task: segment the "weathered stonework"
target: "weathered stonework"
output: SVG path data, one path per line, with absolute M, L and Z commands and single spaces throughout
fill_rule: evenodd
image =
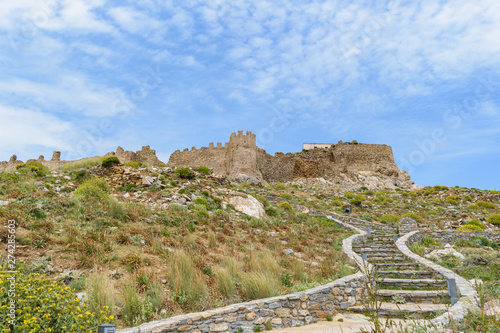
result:
M 262 181 L 275 182 L 284 182 L 299 178 L 334 178 L 342 174 L 357 173 L 368 176 L 376 174 L 389 179 L 396 185 L 411 185 L 410 176 L 405 171 L 399 170 L 395 163 L 391 147 L 386 145 L 347 143 L 328 144 L 328 148 L 316 148 L 296 153 L 276 153 L 274 156 L 267 154 L 265 150 L 257 147 L 255 134 L 248 132 L 239 131 L 238 133 L 232 133 L 229 141 L 224 146 L 219 142 L 215 148 L 212 142 L 208 147 L 179 150 L 175 151 L 170 157 L 168 167 L 194 167 L 205 166 L 210 168 L 214 173 L 225 176 L 232 180 L 236 180 L 242 174 Z
M 410 232 L 418 230 L 418 226 L 416 221 L 413 219 L 409 217 L 404 217 L 399 220 L 399 233 L 402 235 L 404 235 Z
M 122 164 L 131 161 L 141 162 L 153 166 L 157 166 L 163 163 L 157 158 L 155 150 L 151 150 L 149 146 L 145 146 L 139 151 L 134 152 L 130 151 L 124 151 L 122 147 L 118 147 L 116 152 L 110 152 L 104 156 L 117 156 Z M 51 160 L 47 161 L 42 154 L 37 160 L 33 159 L 28 160 L 27 162 L 32 161 L 37 161 L 41 163 L 46 167 L 52 170 L 58 169 L 68 163 L 80 162 L 93 158 L 85 158 L 74 161 L 67 161 L 61 160 L 61 151 L 54 151 Z M 17 160 L 17 156 L 13 155 L 8 162 L 6 161 L 0 162 L 0 171 L 12 171 L 16 169 L 16 165 L 25 162 Z
M 309 324 L 315 321 L 324 320 L 340 311 L 341 303 L 354 304 L 363 293 L 361 280 L 363 275 L 358 273 L 337 280 L 328 284 L 297 293 L 232 305 L 199 313 L 191 313 L 140 325 L 139 327 L 118 330 L 119 333 L 140 333 L 207 332 L 253 332 L 255 327 L 265 328 L 265 323 L 270 321 L 274 328 L 281 328 Z
M 419 256 L 411 251 L 407 246 L 419 240 L 422 236 L 422 231 L 412 231 L 397 240 L 396 245 L 399 250 L 412 261 L 417 263 L 428 269 L 436 272 L 442 275 L 447 279 L 454 279 L 458 290 L 461 295 L 461 297 L 458 302 L 448 309 L 446 313 L 429 321 L 432 327 L 445 325 L 451 322 L 461 322 L 472 305 L 473 306 L 477 301 L 477 293 L 473 286 L 465 279 L 454 272 L 428 260 Z M 424 322 L 421 326 L 427 326 L 428 324 Z
M 163 163 L 157 158 L 155 150 L 151 150 L 149 146 L 143 146 L 141 150 L 135 152 L 129 151 L 125 151 L 122 147 L 118 147 L 116 152 L 110 152 L 104 156 L 117 156 L 121 163 L 126 163 L 130 161 L 134 161 L 144 163 L 151 166 L 157 166 Z

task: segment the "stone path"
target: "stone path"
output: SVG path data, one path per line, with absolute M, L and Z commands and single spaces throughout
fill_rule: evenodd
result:
M 374 325 L 368 320 L 368 318 L 360 314 L 349 314 L 337 314 L 331 322 L 327 321 L 323 321 L 317 323 L 299 327 L 294 327 L 272 330 L 268 332 L 281 333 L 359 333 L 362 329 L 370 332 Z M 402 320 L 396 320 L 396 325 L 406 327 L 414 322 L 409 323 Z M 396 333 L 397 329 L 393 329 L 393 331 L 385 331 L 388 333 Z
M 360 257 L 366 258 L 371 268 L 362 267 L 363 261 L 357 263 L 361 269 L 375 275 L 378 299 L 381 303 L 378 316 L 396 318 L 431 318 L 443 314 L 452 305 L 448 296 L 447 282 L 444 276 L 417 263 L 409 260 L 406 254 L 398 249 L 394 241 L 396 235 L 386 228 L 376 230 L 376 224 L 370 223 L 370 236 L 367 232 L 368 228 L 360 222 L 355 222 L 356 228 L 363 230 L 363 236 L 357 238 L 352 245 L 352 250 Z M 367 310 L 365 304 L 357 304 L 348 308 L 349 311 L 361 313 Z

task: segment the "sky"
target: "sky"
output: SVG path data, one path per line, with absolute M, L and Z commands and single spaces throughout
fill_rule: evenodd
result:
M 49 160 L 54 150 L 62 151 L 62 159 L 74 159 L 105 154 L 119 147 L 135 151 L 148 144 L 165 163 L 176 149 L 208 146 L 208 142 L 227 142 L 232 131 L 249 130 L 256 134 L 258 145 L 269 153 L 301 151 L 303 142 L 335 143 L 340 140 L 391 145 L 398 167 L 409 172 L 416 184 L 472 187 L 500 190 L 500 0 L 351 1 L 261 0 L 110 1 L 100 0 L 1 0 L 0 6 L 0 160 L 7 160 L 15 153 L 21 161 L 43 155 Z

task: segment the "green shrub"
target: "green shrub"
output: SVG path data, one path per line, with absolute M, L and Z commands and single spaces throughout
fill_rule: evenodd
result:
M 185 179 L 194 179 L 196 176 L 195 172 L 189 168 L 177 168 L 175 171 L 175 172 L 180 178 Z
M 99 307 L 92 298 L 82 304 L 69 287 L 60 282 L 54 282 L 37 273 L 27 275 L 21 271 L 9 274 L 0 272 L 0 310 L 0 320 L 4 332 L 13 332 L 13 327 L 7 324 L 8 316 L 7 306 L 9 302 L 10 281 L 6 278 L 15 277 L 16 281 L 16 308 L 18 309 L 16 321 L 17 332 L 81 332 L 88 331 L 89 327 L 95 328 L 101 324 L 116 322 L 108 307 Z M 34 293 L 39 296 L 34 298 Z
M 367 200 L 366 199 L 366 197 L 364 195 L 360 194 L 356 194 L 355 196 L 354 194 L 354 199 L 361 201 Z
M 73 198 L 78 200 L 89 201 L 105 201 L 109 199 L 108 193 L 111 191 L 109 186 L 105 179 L 101 178 L 93 178 L 83 183 L 73 194 Z
M 379 220 L 379 222 L 384 223 L 397 223 L 399 220 L 399 216 L 392 214 L 386 214 L 382 216 L 381 216 Z
M 483 229 L 479 227 L 474 225 L 467 224 L 462 226 L 457 229 L 459 231 L 482 231 Z
M 282 198 L 288 200 L 292 200 L 293 198 L 294 197 L 290 194 L 288 194 L 284 193 L 279 196 Z
M 495 214 L 488 216 L 486 220 L 487 222 L 492 224 L 498 226 L 500 225 L 500 214 Z
M 421 240 L 421 244 L 427 247 L 433 246 L 438 244 L 438 243 L 434 238 L 430 236 L 426 236 L 424 235 Z
M 354 196 L 354 194 L 350 192 L 345 192 L 344 195 L 344 197 L 348 199 L 352 199 Z
M 274 189 L 277 190 L 285 190 L 286 188 L 285 184 L 281 183 L 277 183 L 276 185 L 275 183 Z
M 475 210 L 479 209 L 479 206 L 476 204 L 471 204 L 466 207 L 470 210 Z
M 204 166 L 200 166 L 198 169 L 198 173 L 199 172 L 206 175 L 210 175 L 211 173 L 210 169 L 209 168 Z
M 482 229 L 483 230 L 487 228 L 482 224 L 479 222 L 474 220 L 469 222 L 465 225 L 471 225 L 476 226 Z
M 30 161 L 26 163 L 17 164 L 16 167 L 17 170 L 24 169 L 24 168 L 33 172 L 37 174 L 37 176 L 45 176 L 48 171 L 48 168 L 47 168 L 41 163 L 37 161 Z
M 267 207 L 266 209 L 265 207 L 266 214 L 271 217 L 276 217 L 277 215 L 277 210 L 275 208 L 271 207 Z
M 455 206 L 459 204 L 457 200 L 451 198 L 447 198 L 445 202 L 446 204 L 453 205 Z
M 196 213 L 196 217 L 199 219 L 209 218 L 210 216 L 208 212 L 204 210 L 201 210 Z
M 131 183 L 126 186 L 118 188 L 119 191 L 130 192 L 136 192 L 137 190 L 137 185 L 133 183 Z
M 422 217 L 419 215 L 415 213 L 411 212 L 405 214 L 401 217 L 407 217 L 411 218 L 417 222 L 420 223 L 422 222 Z
M 131 168 L 137 169 L 141 167 L 142 167 L 142 163 L 141 163 L 134 161 L 130 161 L 124 164 L 124 165 L 128 167 L 133 167 Z
M 262 203 L 265 208 L 267 208 L 269 206 L 269 202 L 267 198 L 260 196 L 255 196 L 256 199 L 261 203 Z
M 332 205 L 337 206 L 337 207 L 342 206 L 342 202 L 340 198 L 336 198 L 332 200 Z
M 101 161 L 101 165 L 104 167 L 110 167 L 114 165 L 120 164 L 120 163 L 119 159 L 115 156 L 109 156 L 107 157 L 103 157 Z
M 350 201 L 351 206 L 352 205 L 359 206 L 363 203 L 362 202 L 361 200 L 354 199 Z
M 205 197 L 209 197 L 210 195 L 209 191 L 205 190 L 200 193 Z
M 481 201 L 479 201 L 475 203 L 480 207 L 489 208 L 495 208 L 495 205 L 493 203 L 489 202 Z
M 409 248 L 411 251 L 420 256 L 422 256 L 425 252 L 425 247 L 423 244 L 419 243 L 414 243 L 410 245 Z
M 282 202 L 278 204 L 278 208 L 279 208 L 287 212 L 292 212 L 293 210 L 293 209 L 292 205 L 288 202 Z
M 194 200 L 193 203 L 197 205 L 202 205 L 207 207 L 209 205 L 207 200 L 203 198 L 198 198 Z

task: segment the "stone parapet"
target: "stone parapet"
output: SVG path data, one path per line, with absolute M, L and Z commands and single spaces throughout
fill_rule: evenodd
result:
M 458 291 L 460 292 L 461 296 L 460 300 L 454 305 L 448 309 L 446 313 L 436 318 L 432 319 L 427 323 L 423 324 L 430 326 L 442 326 L 452 322 L 460 322 L 467 313 L 469 308 L 477 302 L 477 293 L 473 286 L 465 279 L 454 272 L 417 255 L 408 248 L 408 245 L 420 239 L 423 233 L 422 231 L 414 231 L 405 235 L 397 240 L 396 245 L 399 250 L 412 261 L 413 261 L 425 267 L 442 275 L 448 279 L 455 279 Z

